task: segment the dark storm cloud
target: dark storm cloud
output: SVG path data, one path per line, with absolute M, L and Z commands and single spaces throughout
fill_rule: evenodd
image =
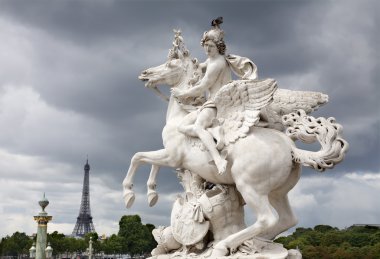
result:
M 55 44 L 48 45 L 40 40 L 35 38 L 34 46 L 39 64 L 42 68 L 36 71 L 35 83 L 43 96 L 48 102 L 58 106 L 83 112 L 115 121 L 121 117 L 120 111 L 125 111 L 127 116 L 133 113 L 132 109 L 139 105 L 141 97 L 145 95 L 141 82 L 136 79 L 138 74 L 146 67 L 148 62 L 146 54 L 153 53 L 164 47 L 165 51 L 160 54 L 160 60 L 164 60 L 170 42 L 171 28 L 166 25 L 163 29 L 158 29 L 162 23 L 158 23 L 162 16 L 158 11 L 144 17 L 143 9 L 146 4 L 135 2 L 121 1 L 104 3 L 100 2 L 54 1 L 49 4 L 43 1 L 32 2 L 18 1 L 4 2 L 2 10 L 3 14 L 17 22 L 36 30 L 43 37 L 56 40 Z M 157 100 L 152 97 L 152 101 L 145 103 L 142 108 L 148 110 L 156 107 Z M 151 63 L 155 61 L 149 54 Z M 151 3 L 154 9 L 157 3 Z M 164 35 L 158 31 L 165 31 Z M 42 46 L 47 48 L 38 48 Z
M 233 2 L 223 1 L 218 4 L 211 2 L 195 2 L 107 1 L 52 1 L 48 4 L 44 1 L 4 1 L 1 10 L 2 15 L 33 30 L 47 42 L 54 39 L 53 44 L 44 43 L 39 37 L 33 39 L 36 61 L 39 68 L 35 69 L 32 83 L 49 104 L 91 116 L 106 123 L 114 125 L 110 127 L 117 135 L 112 141 L 122 153 L 123 146 L 148 148 L 154 138 L 136 140 L 131 136 L 126 138 L 122 131 L 127 128 L 131 132 L 139 131 L 153 137 L 159 133 L 163 116 L 156 114 L 146 118 L 147 122 L 136 121 L 136 117 L 153 110 L 164 110 L 161 101 L 146 90 L 136 78 L 143 69 L 163 62 L 170 44 L 171 28 L 180 26 L 190 29 L 189 46 L 195 56 L 203 55 L 198 44 L 201 33 L 208 28 L 210 19 L 222 15 L 225 19 L 223 26 L 230 52 L 252 57 L 258 65 L 261 75 L 279 78 L 280 84 L 282 76 L 297 75 L 313 71 L 320 76 L 319 80 L 320 88 L 315 90 L 326 90 L 335 103 L 323 108 L 326 114 L 331 114 L 344 123 L 350 115 L 357 116 L 372 112 L 379 92 L 374 89 L 376 73 L 372 72 L 365 84 L 366 92 L 375 92 L 369 96 L 355 94 L 363 90 L 355 87 L 361 83 L 345 71 L 350 66 L 344 66 L 346 50 L 334 60 L 324 67 L 332 53 L 336 53 L 349 42 L 350 38 L 325 44 L 321 40 L 328 26 L 337 31 L 331 33 L 340 34 L 338 30 L 343 29 L 350 33 L 351 29 L 337 26 L 327 16 L 332 7 L 331 2 L 284 1 Z M 352 36 L 374 37 L 375 24 L 371 24 L 355 30 Z M 363 8 L 351 12 L 375 12 L 372 3 L 364 1 Z M 347 109 L 335 109 L 343 106 L 350 102 L 350 111 L 348 116 Z M 354 92 L 357 101 L 347 102 Z M 358 68 L 369 70 L 365 65 Z M 335 91 L 330 91 L 329 86 L 333 86 Z M 198 30 L 198 36 L 191 35 Z M 372 148 L 368 154 L 375 153 Z M 356 24 L 353 20 L 349 25 Z
M 100 51 L 96 46 L 104 48 L 104 44 L 109 44 L 115 49 L 124 49 L 121 45 L 127 40 L 134 43 L 133 52 L 122 51 L 118 52 L 121 62 L 115 62 L 113 66 L 108 68 L 91 66 L 93 59 L 88 58 L 87 62 L 79 63 L 64 57 L 59 57 L 59 49 L 45 50 L 41 53 L 40 59 L 47 64 L 41 64 L 44 68 L 49 67 L 52 72 L 53 78 L 49 80 L 49 74 L 41 73 L 44 82 L 38 82 L 45 85 L 42 94 L 50 95 L 47 100 L 60 105 L 74 105 L 73 109 L 78 108 L 82 111 L 103 113 L 103 118 L 109 118 L 113 111 L 130 110 L 135 104 L 134 94 L 143 95 L 143 91 L 135 89 L 127 94 L 128 89 L 124 84 L 137 85 L 136 75 L 148 65 L 144 58 L 139 57 L 142 61 L 136 60 L 136 54 L 152 48 L 159 50 L 168 48 L 171 27 L 190 24 L 200 32 L 196 40 L 198 44 L 201 32 L 207 29 L 210 18 L 220 14 L 225 16 L 226 24 L 225 29 L 232 44 L 234 39 L 243 47 L 253 45 L 257 48 L 275 45 L 283 47 L 285 43 L 289 44 L 290 40 L 295 33 L 293 24 L 299 21 L 293 18 L 304 9 L 305 3 L 299 2 L 279 3 L 274 6 L 264 2 L 259 2 L 254 5 L 244 1 L 237 4 L 229 2 L 218 4 L 211 2 L 202 3 L 198 2 L 193 3 L 116 1 L 105 2 L 71 1 L 53 1 L 48 4 L 43 1 L 30 2 L 20 1 L 9 1 L 4 3 L 3 10 L 4 14 L 11 18 L 28 26 L 35 27 L 61 42 L 81 48 L 90 49 L 92 56 L 98 56 Z M 76 80 L 86 77 L 81 81 L 57 80 L 61 66 L 54 72 L 54 62 L 65 65 L 65 61 L 67 66 L 72 66 L 71 70 L 78 73 Z M 115 99 L 111 103 L 104 91 Z M 236 23 L 244 30 L 239 30 L 234 29 Z M 57 89 L 66 89 L 64 93 L 57 93 Z M 271 21 L 275 19 L 281 21 L 280 25 Z M 170 11 L 171 15 L 162 15 Z M 86 96 L 93 101 L 86 101 Z M 281 67 L 288 69 L 290 65 Z M 103 107 L 102 111 L 97 107 Z
M 71 168 L 60 170 L 62 182 L 77 177 L 80 186 L 85 158 L 89 155 L 92 176 L 112 191 L 121 190 L 121 184 L 133 153 L 154 150 L 162 148 L 161 131 L 164 125 L 167 105 L 137 79 L 142 70 L 165 62 L 173 37 L 172 28 L 181 28 L 187 45 L 193 56 L 203 61 L 205 56 L 199 44 L 202 33 L 210 28 L 210 20 L 222 15 L 228 53 L 249 57 L 258 65 L 260 77 L 274 77 L 282 88 L 325 92 L 331 101 L 314 114 L 315 116 L 334 117 L 344 126 L 344 136 L 351 145 L 346 160 L 335 168 L 332 176 L 337 178 L 350 171 L 379 173 L 380 140 L 379 73 L 379 3 L 375 1 L 115 1 L 17 1 L 0 1 L 0 31 L 3 40 L 0 44 L 0 95 L 6 97 L 4 107 L 10 106 L 9 110 L 0 110 L 1 128 L 0 147 L 12 153 L 44 158 L 44 162 L 69 164 Z M 158 189 L 163 195 L 181 190 L 173 170 L 162 168 L 158 177 Z M 155 215 L 149 215 L 146 205 L 139 205 L 131 211 L 143 214 L 151 221 L 163 223 L 171 204 L 161 200 L 162 209 Z M 137 171 L 135 188 L 143 194 L 150 167 L 145 165 Z M 303 219 L 306 225 L 319 220 L 320 215 L 313 215 L 314 207 L 300 206 L 297 210 L 308 216 Z M 97 201 L 106 201 L 108 207 L 105 211 L 112 210 L 111 201 L 98 196 Z M 49 178 L 49 191 L 54 191 L 54 178 Z M 315 173 L 305 169 L 303 177 L 308 178 Z M 123 210 L 118 207 L 117 215 L 122 215 Z M 78 209 L 76 204 L 67 215 Z M 315 200 L 325 201 L 317 194 Z M 8 111 L 13 112 L 12 116 L 6 116 Z M 64 188 L 73 195 L 73 190 Z M 34 168 L 48 166 L 44 164 Z M 25 106 L 25 111 L 18 107 Z
M 311 6 L 298 1 L 274 5 L 263 2 L 259 2 L 254 5 L 244 1 L 237 4 L 229 2 L 218 4 L 211 2 L 202 3 L 198 2 L 159 2 L 115 1 L 106 2 L 72 1 L 53 1 L 48 4 L 44 1 L 29 2 L 21 1 L 6 1 L 2 7 L 2 13 L 15 21 L 38 30 L 41 35 L 50 39 L 55 39 L 56 43 L 41 49 L 35 46 L 36 54 L 41 69 L 36 71 L 35 84 L 46 101 L 51 104 L 98 117 L 111 122 L 123 121 L 133 113 L 146 111 L 158 108 L 157 99 L 149 97 L 150 101 L 141 106 L 139 101 L 147 94 L 136 77 L 147 66 L 163 62 L 170 43 L 171 28 L 191 25 L 198 33 L 195 40 L 196 45 L 190 47 L 198 57 L 201 52 L 198 44 L 201 33 L 208 28 L 211 17 L 224 14 L 226 22 L 227 41 L 243 49 L 248 48 L 255 53 L 261 53 L 261 47 L 272 50 L 264 53 L 284 53 L 289 56 L 289 51 L 281 51 L 286 45 L 290 45 L 296 33 L 293 24 L 299 21 L 294 18 L 304 9 Z M 307 67 L 306 62 L 296 62 L 297 66 L 282 66 L 281 71 Z M 73 51 L 86 55 L 82 58 L 69 53 Z M 157 58 L 142 54 L 156 52 Z M 272 66 L 281 65 L 281 62 L 274 62 Z M 236 24 L 244 30 L 236 30 Z M 36 45 L 45 44 L 37 40 Z M 111 51 L 104 50 L 106 45 Z M 168 12 L 174 15 L 162 15 Z M 123 45 L 130 43 L 129 48 Z M 291 52 L 295 53 L 296 45 Z M 142 109 L 136 111 L 136 106 Z M 272 59 L 267 55 L 265 59 Z M 259 64 L 261 59 L 257 57 Z

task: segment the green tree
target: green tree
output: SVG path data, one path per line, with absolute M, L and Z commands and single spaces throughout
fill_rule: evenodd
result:
M 123 243 L 125 242 L 124 238 L 114 234 L 109 238 L 107 239 L 101 245 L 101 250 L 107 254 L 119 254 L 123 253 Z
M 335 230 L 331 231 L 325 232 L 321 239 L 321 246 L 328 246 L 326 247 L 333 245 L 340 246 L 340 244 L 344 241 L 343 239 L 343 235 L 338 231 Z
M 380 259 L 380 228 L 369 226 L 353 226 L 346 229 L 342 230 L 326 225 L 317 225 L 313 229 L 301 228 L 297 228 L 293 234 L 285 237 L 280 237 L 274 241 L 281 243 L 288 249 L 297 247 L 301 249 L 303 258 L 312 259 L 317 259 L 342 258 L 347 259 L 351 258 L 360 259 Z
M 339 247 L 340 248 L 337 248 L 335 252 L 332 254 L 333 258 L 342 259 L 354 259 L 354 257 L 352 257 L 348 251 L 343 248 Z
M 371 237 L 369 234 L 363 233 L 353 233 L 349 235 L 348 236 L 348 242 L 350 242 L 351 246 L 360 247 L 365 246 L 371 244 Z
M 289 246 L 289 244 L 290 242 L 295 240 L 295 237 L 293 235 L 292 233 L 292 235 L 279 237 L 280 238 L 275 239 L 274 242 L 277 242 L 283 244 L 287 249 Z
M 321 257 L 319 252 L 317 248 L 311 245 L 306 245 L 302 250 L 302 254 L 303 258 L 314 259 L 320 259 Z
M 307 233 L 305 233 L 305 238 L 307 239 L 308 243 L 309 244 L 315 246 L 319 246 L 321 242 L 322 236 L 323 238 L 323 233 L 316 231 L 311 231 Z
M 88 242 L 87 245 L 84 239 L 78 239 L 71 237 L 66 237 L 63 244 L 65 248 L 66 257 L 68 257 L 68 253 L 73 254 L 81 252 L 84 252 L 88 246 Z M 53 248 L 54 250 L 54 247 Z
M 347 231 L 352 232 L 359 233 L 363 233 L 372 234 L 378 232 L 380 232 L 380 230 L 379 228 L 374 226 L 370 226 L 366 225 L 367 226 L 352 226 L 347 229 Z
M 3 255 L 3 249 L 5 238 L 2 238 L 0 242 L 0 255 Z
M 334 228 L 328 225 L 316 225 L 314 228 L 314 230 L 320 232 L 325 233 L 332 230 L 337 230 L 337 228 Z
M 139 215 L 125 215 L 120 219 L 119 226 L 119 230 L 118 235 L 124 239 L 123 248 L 123 252 L 133 255 L 148 253 L 151 251 L 150 249 L 152 238 L 152 234 L 147 226 L 142 224 L 141 219 Z
M 149 223 L 145 225 L 147 227 L 150 234 L 149 237 L 149 243 L 147 249 L 147 251 L 151 252 L 157 245 L 157 243 L 153 236 L 152 232 L 155 228 L 156 227 L 152 224 L 149 224 Z
M 302 249 L 308 245 L 309 245 L 307 239 L 303 237 L 300 237 L 296 239 L 290 242 L 289 241 L 288 248 L 291 249 L 296 249 L 298 248 L 302 250 Z
M 347 246 L 349 247 L 345 248 L 347 250 L 348 254 L 354 258 L 365 258 L 366 255 L 361 253 L 361 249 L 359 247 L 355 247 Z
M 312 231 L 312 229 L 310 228 L 305 228 L 299 227 L 301 228 L 296 228 L 295 232 L 292 235 L 295 239 L 299 237 L 305 235 L 303 234 L 308 233 Z
M 370 248 L 368 252 L 368 256 L 369 255 L 374 258 L 379 259 L 380 259 L 380 243 L 378 243 L 372 246 L 370 246 Z
M 87 233 L 84 238 L 84 241 L 86 245 L 86 249 L 85 247 L 86 250 L 89 246 L 90 236 L 92 239 L 93 244 L 92 245 L 94 253 L 99 252 L 100 250 L 100 246 L 99 237 L 97 233 L 95 232 L 90 232 L 92 233 Z
M 67 251 L 67 242 L 65 242 L 65 235 L 57 232 L 57 231 L 52 232 L 54 233 L 48 234 L 47 238 L 50 243 L 52 248 L 53 248 L 53 254 L 54 256 L 60 254 L 61 254 Z
M 370 235 L 370 239 L 371 245 L 376 245 L 374 244 L 380 243 L 380 231 L 375 233 L 374 233 Z
M 12 236 L 8 236 L 2 239 L 2 255 L 7 256 L 17 256 L 28 255 L 29 253 L 29 248 L 32 246 L 33 240 L 26 235 L 25 233 L 15 232 Z

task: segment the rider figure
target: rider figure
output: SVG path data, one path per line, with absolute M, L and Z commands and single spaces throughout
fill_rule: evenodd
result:
M 231 71 L 224 55 L 226 47 L 223 39 L 224 33 L 219 26 L 222 22 L 222 17 L 212 21 L 212 29 L 204 33 L 201 43 L 208 57 L 206 61 L 200 65 L 203 71 L 205 71 L 204 77 L 193 87 L 185 90 L 181 90 L 177 88 L 173 88 L 172 92 L 174 96 L 181 98 L 202 96 L 206 91 L 208 101 L 197 111 L 186 116 L 184 120 L 179 127 L 178 130 L 183 133 L 190 136 L 199 138 L 208 150 L 217 167 L 219 175 L 225 173 L 227 165 L 227 160 L 220 155 L 213 137 L 210 132 L 207 131 L 212 125 L 217 113 L 215 104 L 212 100 L 221 87 L 231 81 Z

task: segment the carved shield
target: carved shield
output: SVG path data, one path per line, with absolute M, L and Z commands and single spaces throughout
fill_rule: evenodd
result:
M 209 221 L 204 221 L 201 223 L 194 220 L 192 216 L 194 212 L 194 206 L 188 202 L 186 202 L 182 199 L 178 199 L 174 204 L 171 217 L 171 223 L 173 235 L 176 240 L 180 243 L 184 245 L 193 245 L 197 243 L 203 239 L 207 233 L 209 228 Z

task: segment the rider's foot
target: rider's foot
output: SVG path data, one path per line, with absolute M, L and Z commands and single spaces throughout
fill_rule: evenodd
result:
M 222 127 L 218 127 L 219 129 L 218 128 L 219 134 L 218 132 L 218 137 L 216 145 L 216 149 L 220 151 L 221 150 L 223 149 L 225 145 L 224 140 L 223 132 Z
M 222 175 L 226 172 L 227 166 L 227 160 L 222 158 L 221 157 L 219 161 L 215 161 L 216 167 L 217 165 L 218 173 L 218 174 Z

